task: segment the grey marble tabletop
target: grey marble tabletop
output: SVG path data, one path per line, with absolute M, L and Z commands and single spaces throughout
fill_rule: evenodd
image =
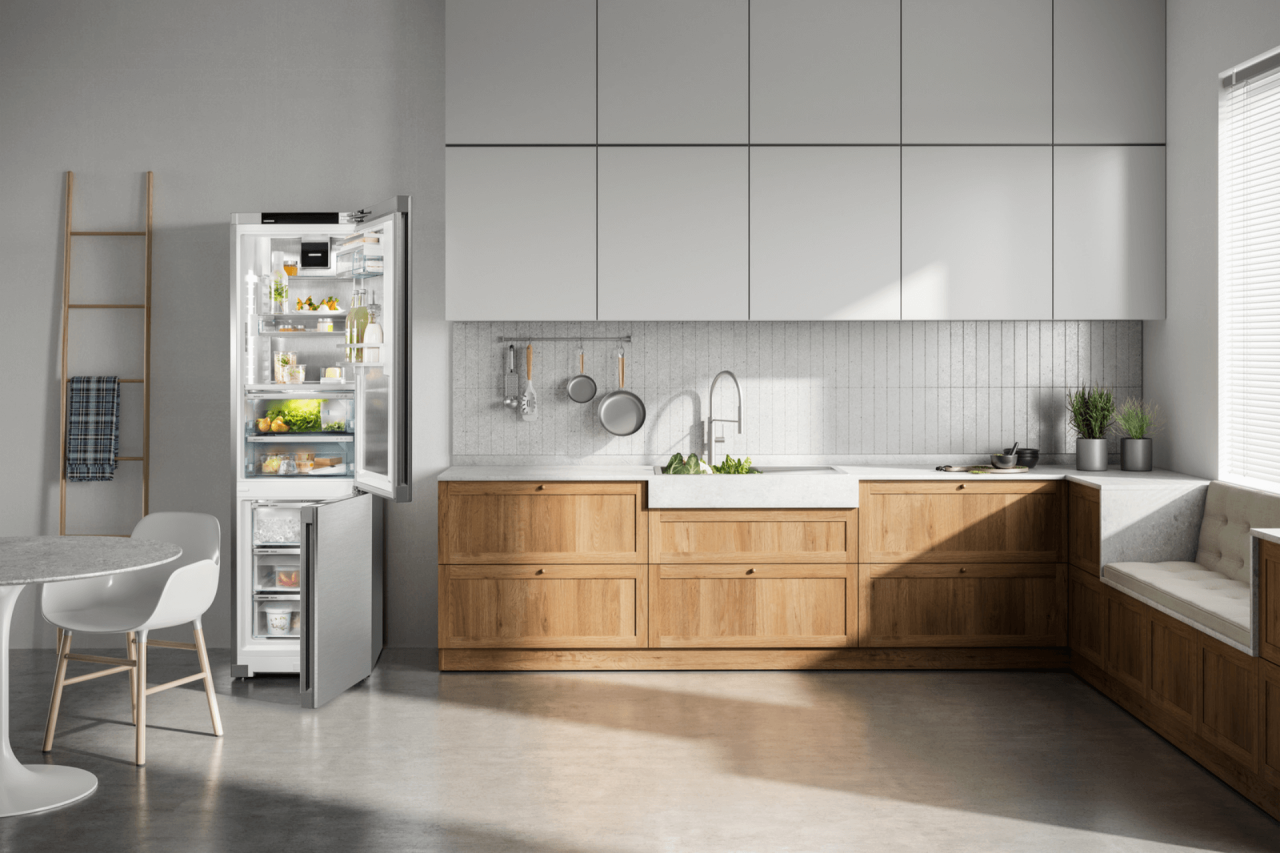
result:
M 163 541 L 105 536 L 33 536 L 29 537 L 0 537 L 0 585 L 39 583 L 78 579 L 152 567 L 169 561 L 181 555 L 182 549 L 175 544 Z

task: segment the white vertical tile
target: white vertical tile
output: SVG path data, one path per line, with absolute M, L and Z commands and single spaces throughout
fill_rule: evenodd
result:
M 860 402 L 859 419 L 861 431 L 858 453 L 864 455 L 870 455 L 876 453 L 875 438 L 875 389 L 869 386 L 860 389 Z
M 937 337 L 937 348 L 936 375 L 935 388 L 948 388 L 952 385 L 953 366 L 951 332 L 951 323 L 947 322 L 935 322 Z
M 1023 360 L 1017 346 L 1018 341 L 1017 328 L 1023 324 L 1012 321 L 1001 321 L 1002 334 L 1001 355 L 1001 378 L 1000 387 L 1013 387 L 1017 385 L 1017 364 Z
M 962 385 L 966 388 L 976 387 L 977 381 L 977 360 L 978 356 L 977 341 L 977 328 L 978 324 L 972 321 L 964 321 L 963 326 L 963 376 Z
M 899 365 L 901 378 L 900 383 L 902 387 L 923 387 L 923 333 L 923 321 L 914 321 L 909 323 L 901 323 L 902 331 L 900 339 L 900 358 Z
M 974 386 L 980 388 L 988 386 L 990 381 L 990 360 L 991 350 L 989 330 L 991 324 L 986 322 L 976 322 L 975 327 L 975 375 Z
M 977 405 L 977 396 L 978 392 L 976 388 L 968 387 L 962 389 L 963 420 L 962 447 L 961 452 L 968 454 L 978 452 L 977 445 L 978 418 Z M 955 399 L 953 394 L 953 404 Z
M 902 323 L 892 322 L 886 324 L 885 363 L 886 387 L 895 388 L 900 387 L 901 383 L 900 363 L 901 359 L 900 339 L 902 332 Z
M 929 389 L 918 387 L 911 389 L 912 425 L 912 435 L 911 446 L 905 451 L 915 454 L 930 452 L 927 448 L 929 441 L 930 426 L 926 403 L 928 396 L 934 393 Z
M 1018 321 L 1014 323 L 1013 368 L 1014 372 L 1012 381 L 1005 383 L 1012 387 L 1023 387 L 1027 386 L 1028 366 L 1028 323 L 1024 321 Z
M 1071 387 L 1078 384 L 1078 337 L 1075 323 L 1052 323 L 1052 374 L 1050 383 L 1042 383 L 1042 387 L 1047 384 L 1056 387 Z

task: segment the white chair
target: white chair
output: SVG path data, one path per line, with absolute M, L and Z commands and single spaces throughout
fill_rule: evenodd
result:
M 67 685 L 125 671 L 130 673 L 133 718 L 136 729 L 136 765 L 145 765 L 146 696 L 203 678 L 215 737 L 223 733 L 200 619 L 215 598 L 220 572 L 220 527 L 216 518 L 202 513 L 164 512 L 147 515 L 133 528 L 132 537 L 171 542 L 184 549 L 180 558 L 157 567 L 103 577 L 46 584 L 42 587 L 41 604 L 44 618 L 58 628 L 58 668 L 50 707 L 43 750 L 51 752 L 63 688 Z M 202 671 L 161 685 L 147 688 L 147 646 L 190 650 L 197 653 Z M 70 652 L 73 635 L 77 633 L 125 633 L 127 637 L 127 659 Z M 193 622 L 195 644 L 147 639 L 149 631 Z M 109 665 L 107 669 L 71 678 L 65 677 L 69 660 Z

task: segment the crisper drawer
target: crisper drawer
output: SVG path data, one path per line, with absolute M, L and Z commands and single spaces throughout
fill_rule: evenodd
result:
M 632 648 L 646 645 L 647 597 L 644 587 L 644 566 L 606 565 L 483 565 L 441 567 L 440 586 L 441 604 L 440 646 L 444 648 Z
M 643 507 L 643 483 L 503 483 L 447 482 L 440 485 L 440 564 L 616 563 L 647 563 L 647 523 Z
M 1067 608 L 1066 567 L 1062 564 L 919 564 L 859 565 L 860 646 L 931 646 L 1065 646 Z
M 866 482 L 861 485 L 859 562 L 866 563 L 888 563 L 910 561 L 947 563 L 956 562 L 1065 562 L 1065 515 L 1058 482 L 1023 481 L 990 483 L 945 481 L 937 482 Z
M 757 561 L 763 563 L 856 563 L 858 510 L 650 510 L 653 562 L 665 564 L 680 563 L 708 563 Z
M 300 638 L 301 620 L 301 605 L 299 596 L 254 594 L 254 621 L 252 634 L 254 639 L 283 640 L 296 640 Z
M 651 571 L 650 646 L 668 648 L 813 648 L 850 646 L 856 643 L 856 567 L 843 564 L 781 565 L 752 564 L 724 565 L 660 565 Z

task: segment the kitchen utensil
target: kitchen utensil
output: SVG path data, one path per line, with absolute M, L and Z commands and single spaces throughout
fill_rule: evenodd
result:
M 532 382 L 532 345 L 528 344 L 526 352 L 526 384 L 524 394 L 521 400 L 521 415 L 524 420 L 529 421 L 537 420 L 538 414 L 538 404 L 536 391 Z
M 585 350 L 579 350 L 580 373 L 569 380 L 567 386 L 567 392 L 570 399 L 577 403 L 583 404 L 591 402 L 595 398 L 597 391 L 597 386 L 593 379 L 585 373 Z
M 1018 461 L 1016 455 L 991 454 L 992 466 L 998 469 L 1008 469 L 1014 467 Z
M 974 466 L 967 470 L 972 474 L 1009 474 L 1024 473 L 1029 469 L 1024 466 L 1013 465 L 1015 466 L 1003 468 L 986 466 Z
M 514 409 L 520 409 L 520 396 L 519 381 L 514 364 L 514 345 L 509 345 L 507 356 L 507 370 L 504 376 L 504 397 L 503 402 L 506 407 Z
M 602 425 L 607 431 L 616 436 L 628 436 L 634 434 L 643 426 L 646 416 L 646 410 L 644 404 L 639 397 L 630 391 L 625 390 L 625 356 L 620 349 L 617 354 L 619 362 L 619 388 L 602 398 L 598 406 L 598 415 Z
M 1014 448 L 1006 448 L 1004 452 L 1007 455 L 1016 455 L 1018 465 L 1030 468 L 1034 468 L 1038 462 L 1039 456 L 1039 450 L 1034 448 L 1017 447 L 1015 454 Z

